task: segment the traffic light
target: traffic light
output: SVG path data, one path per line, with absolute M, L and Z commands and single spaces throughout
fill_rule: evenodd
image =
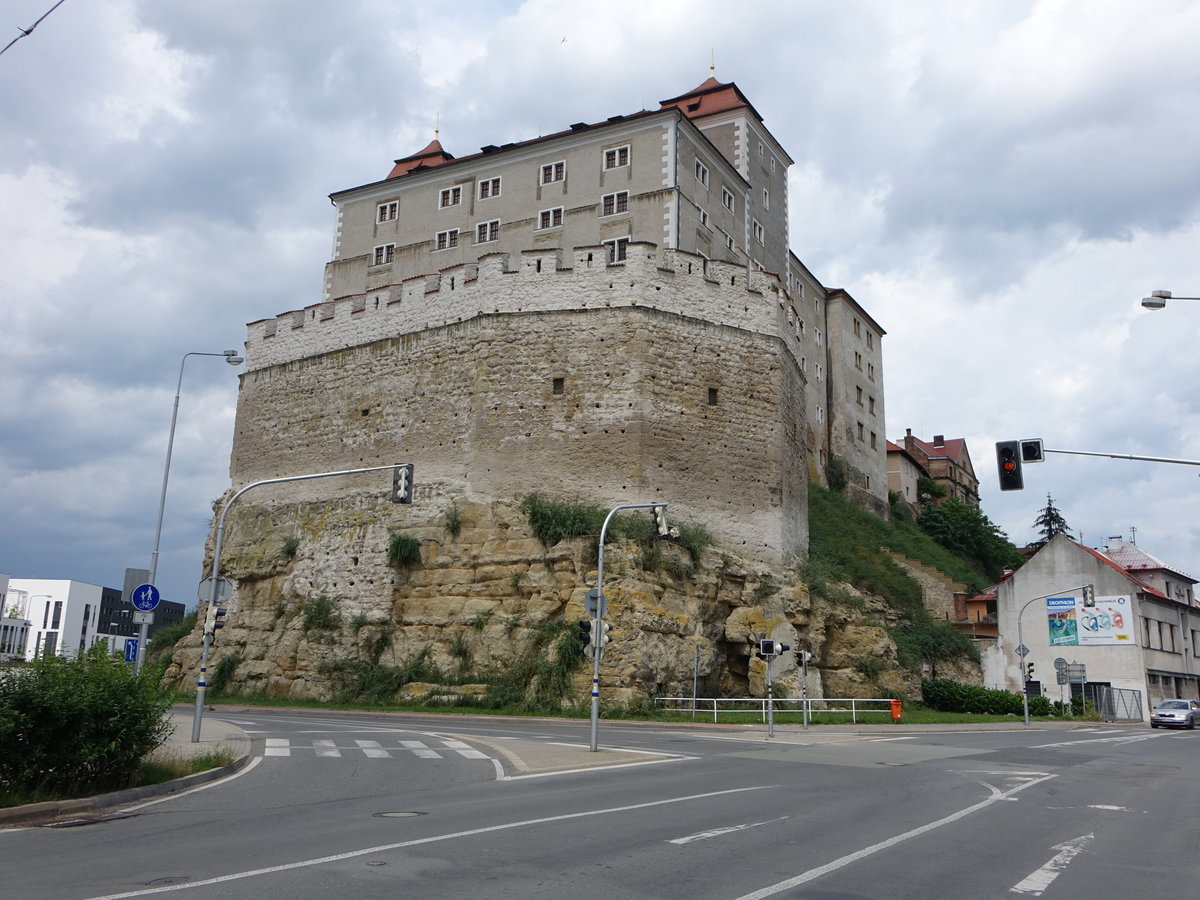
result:
M 1041 439 L 1027 439 L 1020 441 L 1021 455 L 1021 459 L 1023 463 L 1045 462 L 1043 443 Z
M 393 482 L 391 499 L 392 503 L 412 504 L 413 476 L 414 467 L 411 463 L 394 467 L 393 473 Z
M 1083 586 L 1082 590 L 1083 596 L 1083 603 L 1084 607 L 1095 607 L 1095 593 L 1093 584 Z
M 1034 674 L 1035 670 L 1034 663 L 1029 662 L 1024 665 L 1026 670 L 1025 677 L 1025 681 L 1034 681 Z
M 758 648 L 755 655 L 760 659 L 767 659 L 776 655 L 776 643 L 770 639 L 758 640 Z
M 577 638 L 581 649 L 586 653 L 593 646 L 592 635 L 592 630 L 593 622 L 589 619 L 580 619 L 577 625 Z
M 1006 491 L 1023 489 L 1023 478 L 1021 464 L 1021 456 L 1020 441 L 997 441 L 996 448 L 1000 490 Z
M 204 629 L 204 633 L 210 637 L 215 636 L 215 630 L 224 627 L 225 623 L 223 619 L 227 612 L 226 608 L 220 607 L 210 604 L 207 611 Z
M 601 650 L 612 641 L 611 631 L 613 626 L 610 623 L 601 621 L 600 628 L 596 640 L 597 649 Z
M 654 523 L 657 534 L 661 537 L 670 537 L 670 529 L 667 522 L 666 515 L 666 506 L 654 506 L 652 509 Z

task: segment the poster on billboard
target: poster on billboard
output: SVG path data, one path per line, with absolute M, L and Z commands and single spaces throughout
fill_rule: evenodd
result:
M 1082 597 L 1053 597 L 1046 600 L 1050 642 L 1052 646 L 1069 645 L 1122 645 L 1135 646 L 1132 609 L 1130 598 L 1126 595 L 1094 597 L 1088 604 Z

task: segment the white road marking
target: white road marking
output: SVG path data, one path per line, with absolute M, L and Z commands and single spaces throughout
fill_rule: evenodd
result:
M 1136 733 L 1104 738 L 1084 739 L 1076 741 L 1068 741 L 1039 745 L 1034 745 L 1033 749 L 1063 748 L 1092 743 L 1111 743 L 1120 744 L 1133 743 L 1163 737 L 1163 735 L 1157 733 L 1141 734 Z
M 442 740 L 443 745 L 449 748 L 458 750 L 465 749 L 471 749 L 470 745 L 462 741 L 447 739 Z
M 1094 840 L 1094 834 L 1090 833 L 1069 841 L 1056 845 L 1050 849 L 1062 851 L 1052 857 L 1048 862 L 1010 889 L 1010 893 L 1022 893 L 1040 896 L 1045 891 L 1058 875 L 1077 855 L 1085 850 Z
M 123 900 L 127 898 L 187 890 L 232 882 L 254 877 L 346 860 L 416 846 L 454 840 L 462 838 L 532 826 L 627 812 L 766 789 L 772 786 L 764 785 L 689 795 L 617 807 L 611 807 L 512 822 L 377 846 L 230 874 L 187 883 L 160 886 L 146 889 L 94 897 L 89 900 Z
M 268 738 L 265 742 L 264 756 L 290 756 L 290 739 Z
M 738 832 L 752 828 L 785 820 L 789 816 L 782 816 L 774 819 L 708 830 L 679 838 L 667 840 L 668 843 L 680 845 L 732 833 Z
M 133 806 L 123 807 L 123 811 L 134 811 L 163 802 L 221 785 L 233 779 L 249 773 L 261 762 L 261 758 L 256 757 L 241 769 L 230 775 L 179 793 L 174 793 L 141 803 Z
M 356 740 L 355 742 L 367 757 L 372 758 L 391 758 L 391 754 L 385 749 L 383 749 L 378 741 L 368 740 Z
M 461 757 L 472 759 L 488 759 L 489 757 L 484 753 L 469 747 L 468 749 L 457 749 L 456 751 Z
M 341 757 L 341 752 L 337 748 L 335 742 L 331 740 L 313 740 L 313 746 L 317 757 Z
M 991 793 L 986 799 L 942 818 L 874 844 L 791 878 L 742 896 L 739 900 L 759 900 L 784 892 L 850 865 L 876 853 L 951 823 L 986 808 L 999 801 L 1011 799 L 1012 795 L 1034 785 L 1058 777 L 1049 773 L 1040 779 L 1028 781 L 1004 792 L 992 785 L 981 782 Z

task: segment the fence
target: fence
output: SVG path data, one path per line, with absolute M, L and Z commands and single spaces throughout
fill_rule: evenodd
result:
M 1107 685 L 1086 684 L 1082 686 L 1084 696 L 1094 704 L 1102 721 L 1111 722 L 1142 722 L 1145 717 L 1143 712 L 1142 695 L 1140 690 L 1115 688 Z
M 857 724 L 860 715 L 882 714 L 890 715 L 892 699 L 888 698 L 820 698 L 814 699 L 778 698 L 771 701 L 774 715 L 800 714 L 806 722 L 813 720 L 818 713 L 823 719 L 826 714 L 849 714 L 851 724 Z M 665 712 L 692 712 L 694 719 L 696 713 L 711 710 L 713 722 L 717 722 L 719 713 L 735 713 L 758 712 L 763 722 L 767 722 L 767 710 L 768 702 L 766 698 L 656 698 L 656 704 Z

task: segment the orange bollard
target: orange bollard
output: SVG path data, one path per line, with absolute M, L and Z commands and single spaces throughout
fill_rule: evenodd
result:
M 891 716 L 893 722 L 899 722 L 902 714 L 902 701 L 895 699 L 890 700 Z

